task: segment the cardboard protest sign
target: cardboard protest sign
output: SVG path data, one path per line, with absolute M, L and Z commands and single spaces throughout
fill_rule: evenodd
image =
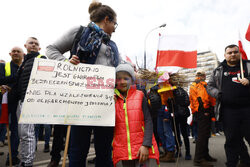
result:
M 99 126 L 115 126 L 115 106 L 113 96 L 114 98 L 115 74 L 115 68 L 100 65 L 82 64 L 74 65 L 68 62 L 64 62 L 45 59 L 35 59 L 26 94 L 23 105 L 19 123 L 50 124 L 84 125 Z

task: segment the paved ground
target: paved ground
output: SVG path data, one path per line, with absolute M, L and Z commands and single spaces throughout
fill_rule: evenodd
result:
M 217 158 L 218 160 L 219 161 L 213 164 L 217 167 L 224 167 L 225 159 L 224 144 L 224 140 L 225 142 L 224 136 L 218 136 L 210 138 L 210 146 L 209 144 L 210 153 L 212 156 Z M 48 153 L 43 153 L 44 142 L 39 141 L 38 145 L 38 149 L 36 153 L 36 157 L 34 165 L 36 167 L 46 167 L 50 160 L 50 154 Z M 185 158 L 181 157 L 180 158 L 177 165 L 177 163 L 161 163 L 160 166 L 163 167 L 193 167 L 193 162 L 192 160 L 188 161 L 183 159 Z M 2 156 L 0 156 L 0 167 L 4 167 L 5 166 L 7 151 L 8 153 L 8 147 L 6 146 L 2 147 L 0 147 L 0 151 L 4 151 L 6 153 Z M 88 159 L 92 159 L 95 155 L 94 154 L 93 144 L 90 149 L 90 153 L 89 154 Z M 194 140 L 190 139 L 191 149 L 191 153 L 193 157 L 194 154 L 195 144 L 192 143 L 192 141 Z M 94 165 L 92 164 L 87 164 L 87 167 L 94 167 Z M 182 148 L 182 152 L 184 155 L 184 148 Z

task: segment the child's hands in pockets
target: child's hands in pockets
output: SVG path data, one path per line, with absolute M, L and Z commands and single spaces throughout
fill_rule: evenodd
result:
M 149 152 L 148 147 L 144 146 L 141 146 L 137 154 L 137 157 L 139 157 L 139 163 L 141 163 L 145 162 L 148 158 Z

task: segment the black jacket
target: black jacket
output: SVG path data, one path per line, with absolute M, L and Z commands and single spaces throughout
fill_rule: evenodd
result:
M 34 53 L 30 53 L 26 55 L 25 54 L 24 60 L 18 71 L 18 92 L 20 100 L 23 102 L 23 101 L 25 97 L 26 92 L 28 85 L 31 73 L 33 66 L 34 60 L 39 54 L 40 56 L 39 52 L 32 52 Z M 44 56 L 40 57 L 46 59 L 46 57 Z
M 190 112 L 188 107 L 190 104 L 189 97 L 187 93 L 183 88 L 179 87 L 177 89 L 173 90 L 173 101 L 169 101 L 168 99 L 169 107 L 169 111 L 172 112 L 174 112 L 176 118 L 177 117 L 188 117 L 190 116 Z M 174 107 L 174 111 L 173 111 L 172 106 Z

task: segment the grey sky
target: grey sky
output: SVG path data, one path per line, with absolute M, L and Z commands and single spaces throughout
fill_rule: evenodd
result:
M 143 60 L 144 40 L 147 33 L 153 28 L 165 23 L 167 24 L 166 28 L 158 29 L 149 34 L 147 41 L 147 62 L 149 66 L 154 67 L 158 42 L 158 34 L 186 34 L 197 35 L 198 41 L 198 51 L 204 51 L 211 50 L 217 54 L 220 60 L 223 60 L 224 47 L 229 44 L 237 43 L 240 31 L 244 48 L 250 58 L 250 42 L 246 41 L 244 37 L 250 20 L 250 0 L 125 0 L 103 0 L 102 3 L 111 6 L 116 12 L 118 16 L 117 21 L 119 25 L 112 38 L 117 44 L 122 55 L 128 55 L 134 62 L 136 56 L 141 65 Z M 54 41 L 70 28 L 77 25 L 86 25 L 89 20 L 88 7 L 91 2 L 90 0 L 42 0 L 11 0 L 0 2 L 1 32 L 0 30 L 1 59 L 10 60 L 8 53 L 13 46 L 20 46 L 22 47 L 28 36 L 34 36 L 39 39 L 42 47 L 41 53 L 44 53 L 46 46 Z

